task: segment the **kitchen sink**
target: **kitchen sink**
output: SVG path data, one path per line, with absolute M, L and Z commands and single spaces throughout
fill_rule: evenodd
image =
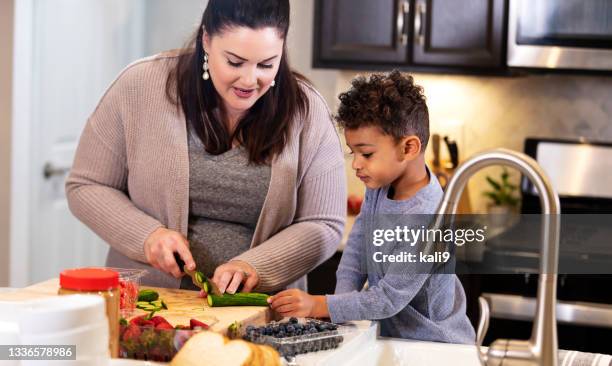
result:
M 384 339 L 378 339 L 352 358 L 346 364 L 354 364 L 374 366 L 391 365 L 396 365 L 400 366 L 407 365 L 414 366 L 427 365 L 479 366 L 480 364 L 476 351 L 476 347 L 472 345 L 463 345 L 413 341 L 408 340 Z

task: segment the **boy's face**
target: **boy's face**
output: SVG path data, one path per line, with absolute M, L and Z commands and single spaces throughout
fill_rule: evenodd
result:
M 352 167 L 356 172 L 356 174 L 369 189 L 376 189 L 391 184 L 399 178 L 406 169 L 406 165 L 410 159 L 405 150 L 405 144 L 402 142 L 397 142 L 393 136 L 384 134 L 379 127 L 370 126 L 353 129 L 345 129 L 344 132 L 347 144 L 353 155 Z

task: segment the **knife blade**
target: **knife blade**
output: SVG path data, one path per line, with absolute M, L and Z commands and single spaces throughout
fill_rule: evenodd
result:
M 193 284 L 197 287 L 203 290 L 207 293 L 211 293 L 217 295 L 221 295 L 221 292 L 211 279 L 207 278 L 202 272 L 195 270 L 190 270 L 185 267 L 185 263 L 177 252 L 175 252 L 174 257 L 179 269 L 187 275 L 191 277 Z

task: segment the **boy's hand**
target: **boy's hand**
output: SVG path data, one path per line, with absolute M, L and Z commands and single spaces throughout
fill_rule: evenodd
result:
M 284 317 L 288 317 L 292 316 L 297 317 L 328 317 L 328 315 L 326 300 L 324 296 L 314 296 L 297 289 L 289 289 L 270 297 L 268 300 L 272 309 L 274 310 Z

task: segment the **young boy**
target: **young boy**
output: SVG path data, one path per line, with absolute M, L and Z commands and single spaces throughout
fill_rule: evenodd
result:
M 428 110 L 422 88 L 414 84 L 413 78 L 394 71 L 387 75 L 375 74 L 368 79 L 361 77 L 353 80 L 351 89 L 339 96 L 341 103 L 336 119 L 344 131 L 347 144 L 354 155 L 352 167 L 367 187 L 362 210 L 352 229 L 337 272 L 337 283 L 334 295 L 314 296 L 296 289 L 282 291 L 269 299 L 272 308 L 283 316 L 326 317 L 337 323 L 353 320 L 380 320 L 382 336 L 386 336 L 455 343 L 475 343 L 474 331 L 466 315 L 464 290 L 455 274 L 433 274 L 415 273 L 410 275 L 363 270 L 367 255 L 363 242 L 367 242 L 366 216 L 393 214 L 434 214 L 443 194 L 437 179 L 426 167 L 424 153 L 429 137 L 429 125 Z M 368 289 L 362 288 L 368 280 Z

